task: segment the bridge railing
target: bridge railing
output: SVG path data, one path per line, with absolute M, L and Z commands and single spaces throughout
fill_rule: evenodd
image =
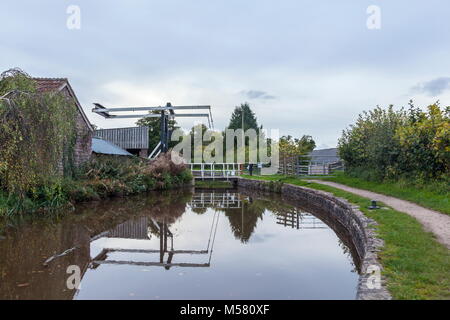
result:
M 240 163 L 190 163 L 188 164 L 194 177 L 194 178 L 209 179 L 225 179 L 234 178 L 239 176 L 243 174 L 244 165 Z

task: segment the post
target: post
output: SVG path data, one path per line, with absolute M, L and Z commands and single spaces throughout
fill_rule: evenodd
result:
M 160 125 L 160 132 L 161 148 L 161 152 L 165 152 L 167 151 L 166 144 L 166 133 L 165 122 L 166 114 L 165 116 L 165 111 L 162 110 L 161 112 Z

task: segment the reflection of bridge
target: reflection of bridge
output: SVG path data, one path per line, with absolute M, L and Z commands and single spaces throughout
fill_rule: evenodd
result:
M 155 232 L 159 235 L 160 245 L 159 249 L 111 248 L 103 248 L 99 254 L 91 260 L 90 267 L 94 269 L 103 264 L 118 265 L 153 266 L 161 266 L 168 270 L 172 267 L 209 267 L 210 265 L 212 254 L 219 218 L 218 214 L 214 214 L 213 220 L 206 250 L 174 250 L 173 236 L 165 217 L 161 223 L 152 218 L 143 217 L 137 220 L 131 220 L 121 224 L 113 229 L 98 235 L 102 237 L 141 240 L 149 240 L 151 237 L 152 230 L 158 230 Z M 135 253 L 152 254 L 159 254 L 159 261 L 154 261 L 146 262 L 127 260 L 108 260 L 108 254 L 117 253 L 131 254 Z M 190 254 L 209 255 L 207 263 L 172 263 L 175 254 Z M 97 239 L 100 237 L 95 237 L 93 239 Z
M 193 195 L 192 199 L 190 203 L 191 208 L 207 208 L 211 207 L 216 208 L 242 208 L 242 201 L 239 197 L 239 193 L 231 192 L 218 193 L 212 192 L 201 192 Z
M 291 212 L 280 214 L 277 215 L 277 224 L 284 225 L 285 227 L 289 227 L 299 229 L 328 229 L 327 225 L 319 219 L 312 215 L 307 213 Z

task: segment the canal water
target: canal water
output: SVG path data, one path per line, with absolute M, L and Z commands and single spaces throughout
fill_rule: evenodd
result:
M 355 299 L 358 274 L 352 255 L 352 249 L 339 227 L 325 221 L 323 213 L 315 213 L 305 204 L 292 203 L 278 196 L 248 192 L 241 190 L 179 190 L 174 192 L 156 193 L 124 199 L 115 199 L 80 205 L 74 210 L 62 216 L 15 223 L 3 230 L 0 240 L 0 299 Z

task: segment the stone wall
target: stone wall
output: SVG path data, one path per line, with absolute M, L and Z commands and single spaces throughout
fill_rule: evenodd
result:
M 358 261 L 354 262 L 360 266 L 360 275 L 357 290 L 357 299 L 362 300 L 377 300 L 392 299 L 385 285 L 385 281 L 382 277 L 377 289 L 377 283 L 373 283 L 372 279 L 376 279 L 376 272 L 383 270 L 377 254 L 383 246 L 383 241 L 376 237 L 373 227 L 377 223 L 367 217 L 355 206 L 354 206 L 344 199 L 336 197 L 330 193 L 289 184 L 276 185 L 272 182 L 257 180 L 253 180 L 241 178 L 237 183 L 239 187 L 260 190 L 281 192 L 282 195 L 290 199 L 311 205 L 319 209 L 335 221 L 343 226 L 352 242 L 357 254 Z M 368 288 L 368 283 L 375 284 L 374 288 Z

